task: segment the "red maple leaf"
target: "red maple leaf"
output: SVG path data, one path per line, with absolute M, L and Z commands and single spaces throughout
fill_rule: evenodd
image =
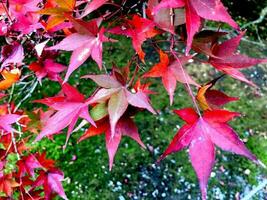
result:
M 46 152 L 44 152 L 40 154 L 40 153 L 35 154 L 35 156 L 36 158 L 43 168 L 48 169 L 55 168 L 55 161 L 51 159 L 48 159 L 46 156 Z
M 18 176 L 20 177 L 24 176 L 26 172 L 32 177 L 34 177 L 35 176 L 34 171 L 34 169 L 38 168 L 42 168 L 42 166 L 37 159 L 33 154 L 30 154 L 30 155 L 22 157 L 17 163 L 18 169 Z
M 34 189 L 29 190 L 28 188 L 29 188 L 33 185 L 34 181 L 28 176 L 25 176 L 20 178 L 20 194 L 19 199 L 28 200 L 40 200 L 44 199 L 43 194 L 42 196 L 43 191 L 41 189 L 37 189 L 33 190 Z
M 85 98 L 77 89 L 66 83 L 62 85 L 62 89 L 64 96 L 60 96 L 52 97 L 34 101 L 40 103 L 44 104 L 57 111 L 52 116 L 47 119 L 45 124 L 41 132 L 34 141 L 37 141 L 46 136 L 50 136 L 60 132 L 63 129 L 69 126 L 66 140 L 66 144 L 79 117 L 80 117 L 86 120 L 91 124 L 95 125 L 94 121 L 91 118 L 88 111 L 88 105 L 86 102 Z
M 212 54 L 212 46 L 216 43 L 217 43 L 219 38 L 222 36 L 227 35 L 227 33 L 225 32 L 216 31 L 208 30 L 203 30 L 201 31 L 195 35 L 192 45 L 192 49 L 197 52 L 209 56 L 216 57 L 216 56 Z
M 160 9 L 165 8 L 176 8 L 185 7 L 186 20 L 187 38 L 187 43 L 186 54 L 188 54 L 191 47 L 194 35 L 199 31 L 201 24 L 201 18 L 205 19 L 210 20 L 228 23 L 231 26 L 237 29 L 239 27 L 238 26 L 228 13 L 226 8 L 223 5 L 220 0 L 162 0 L 155 8 L 154 6 L 153 12 L 155 13 L 159 12 Z
M 113 28 L 108 31 L 109 32 L 115 34 L 124 35 L 132 38 L 132 43 L 133 47 L 139 56 L 139 57 L 144 63 L 145 54 L 142 49 L 142 45 L 145 40 L 153 37 L 160 33 L 161 32 L 155 29 L 154 30 L 155 23 L 152 21 L 148 19 L 143 18 L 137 15 L 133 15 L 132 19 L 131 20 L 127 20 L 121 25 Z
M 175 60 L 171 62 L 170 63 L 168 55 L 161 50 L 159 50 L 160 60 L 160 62 L 152 67 L 152 69 L 146 73 L 145 73 L 143 77 L 160 77 L 162 78 L 162 82 L 169 95 L 170 99 L 170 104 L 174 103 L 173 102 L 173 97 L 176 86 L 176 81 L 178 81 L 181 83 L 187 83 L 192 84 L 196 86 L 199 86 L 187 73 L 186 71 L 181 68 L 183 68 L 182 63 L 180 63 L 176 60 Z
M 15 147 L 12 141 L 12 137 L 11 133 L 9 133 L 2 135 L 0 138 L 0 143 L 2 144 L 3 148 L 0 149 L 0 159 L 2 160 L 6 158 L 9 154 L 10 153 L 17 153 L 22 154 L 22 152 L 29 149 L 30 148 L 26 147 L 25 143 L 27 140 L 27 138 L 23 140 L 17 142 Z
M 210 56 L 209 63 L 217 69 L 233 77 L 234 78 L 247 83 L 253 86 L 255 86 L 256 85 L 252 82 L 246 79 L 246 77 L 238 70 L 250 67 L 260 63 L 266 63 L 267 59 L 250 58 L 248 56 L 236 53 L 238 47 L 241 39 L 245 33 L 246 32 L 242 32 L 242 33 L 235 37 L 231 39 L 227 40 L 220 44 L 216 43 L 212 46 L 212 53 Z
M 11 197 L 11 196 L 13 192 L 13 188 L 18 187 L 19 185 L 14 179 L 12 176 L 12 174 L 8 174 L 6 175 L 2 175 L 4 176 L 0 177 L 0 192 L 2 192 L 9 197 Z
M 240 98 L 235 97 L 231 97 L 220 91 L 219 90 L 211 89 L 214 85 L 223 75 L 219 77 L 200 87 L 196 96 L 196 99 L 199 105 L 202 110 L 209 110 L 218 109 L 222 106 L 233 101 L 236 101 Z
M 111 171 L 113 164 L 114 158 L 121 140 L 122 136 L 127 136 L 131 138 L 141 145 L 144 149 L 146 147 L 145 146 L 141 140 L 139 135 L 138 130 L 134 122 L 128 115 L 128 113 L 127 113 L 122 117 L 120 118 L 116 125 L 115 130 L 113 136 L 112 136 L 111 132 L 110 123 L 107 117 L 104 118 L 100 120 L 96 123 L 97 127 L 92 126 L 80 137 L 79 142 L 80 142 L 90 137 L 105 133 L 106 143 L 106 148 L 108 152 L 109 158 L 109 168 Z
M 168 147 L 160 158 L 160 160 L 164 158 L 168 155 L 175 152 L 179 151 L 189 146 L 189 154 L 191 162 L 199 180 L 199 182 L 202 194 L 202 199 L 206 199 L 208 180 L 210 176 L 211 171 L 215 161 L 215 145 L 219 147 L 224 150 L 228 151 L 244 156 L 258 164 L 262 163 L 248 150 L 235 132 L 235 131 L 226 123 L 235 117 L 239 116 L 240 114 L 235 112 L 231 112 L 226 110 L 221 110 L 205 111 L 203 116 L 199 117 L 197 113 L 191 108 L 187 108 L 183 109 L 174 111 L 180 118 L 187 123 L 181 127 Z
M 43 61 L 41 60 L 37 62 L 34 62 L 29 65 L 29 69 L 35 72 L 36 76 L 37 76 L 37 80 L 41 83 L 41 80 L 45 77 L 47 76 L 50 80 L 57 81 L 59 77 L 59 73 L 63 72 L 66 68 L 64 65 L 57 63 L 52 59 L 46 59 Z

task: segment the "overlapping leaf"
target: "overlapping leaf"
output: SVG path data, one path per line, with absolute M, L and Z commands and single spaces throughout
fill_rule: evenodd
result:
M 219 38 L 228 34 L 225 32 L 215 31 L 207 30 L 203 30 L 201 31 L 195 35 L 192 45 L 192 49 L 197 52 L 209 56 L 216 57 L 216 56 L 212 54 L 212 48 L 214 44 L 218 42 Z
M 111 170 L 113 165 L 114 159 L 116 153 L 121 140 L 122 136 L 127 136 L 131 138 L 141 145 L 140 146 L 144 148 L 145 148 L 145 146 L 141 140 L 136 126 L 132 119 L 126 114 L 120 119 L 119 120 L 116 125 L 113 136 L 111 132 L 110 123 L 107 117 L 102 119 L 97 122 L 97 127 L 92 126 L 83 134 L 79 140 L 80 141 L 87 139 L 87 138 L 101 134 L 105 133 L 106 143 L 106 148 L 108 152 L 109 158 L 109 169 Z
M 53 195 L 53 193 L 56 193 L 61 197 L 66 200 L 67 200 L 67 197 L 64 191 L 63 187 L 61 183 L 63 181 L 64 177 L 64 176 L 63 172 L 57 169 L 50 169 L 47 171 L 41 171 L 40 174 L 32 186 L 35 187 L 43 186 L 44 189 L 45 199 L 52 199 Z
M 11 28 L 11 29 L 22 33 L 23 34 L 28 34 L 36 30 L 37 29 L 43 28 L 42 24 L 39 22 L 40 16 L 38 13 L 35 13 L 40 9 L 38 5 L 41 3 L 41 0 L 11 0 L 9 1 L 8 2 L 9 14 L 13 21 Z
M 140 59 L 144 62 L 145 54 L 142 49 L 142 45 L 145 40 L 153 37 L 160 33 L 159 31 L 154 28 L 156 24 L 152 21 L 148 19 L 143 18 L 137 15 L 134 15 L 131 20 L 127 20 L 121 25 L 113 28 L 109 30 L 109 32 L 115 34 L 124 35 L 132 38 L 132 44 Z
M 187 36 L 187 44 L 186 53 L 188 54 L 192 44 L 194 35 L 199 31 L 201 24 L 201 18 L 209 20 L 224 22 L 237 29 L 238 25 L 236 24 L 228 13 L 226 9 L 223 5 L 220 0 L 162 0 L 155 8 L 154 6 L 153 12 L 155 13 L 159 12 L 160 9 L 165 8 L 178 8 L 185 7 L 186 22 Z
M 147 109 L 149 111 L 155 114 L 154 110 L 150 104 L 150 101 L 148 97 L 148 93 L 144 89 L 140 88 L 134 93 L 128 90 L 126 82 L 128 77 L 123 77 L 120 73 L 113 69 L 113 75 L 87 75 L 82 78 L 90 78 L 95 82 L 101 87 L 88 101 L 89 104 L 108 102 L 108 110 L 112 137 L 115 133 L 115 128 L 118 121 L 125 112 L 129 104 L 135 107 Z M 119 77 L 122 78 L 120 82 Z
M 47 22 L 46 28 L 47 30 L 51 29 L 56 26 L 64 22 L 70 16 L 71 16 L 74 10 L 76 2 L 76 0 L 52 0 L 52 3 L 51 0 L 47 2 L 46 7 L 39 11 L 38 13 L 45 15 L 49 15 L 50 16 Z
M 20 177 L 24 176 L 26 172 L 32 177 L 34 178 L 35 176 L 34 170 L 38 168 L 42 168 L 42 166 L 33 154 L 29 154 L 31 155 L 24 157 L 20 160 L 19 160 L 17 164 L 18 164 L 18 169 L 19 167 L 18 173 L 19 177 Z
M 175 32 L 175 27 L 177 26 L 185 23 L 185 12 L 183 8 L 177 9 L 174 10 L 172 15 L 170 12 L 170 9 L 166 8 L 163 8 L 157 11 L 154 15 L 152 14 L 154 7 L 155 7 L 159 4 L 159 0 L 149 0 L 147 4 L 147 14 L 150 19 L 154 21 L 157 26 L 158 27 L 164 30 L 174 34 Z
M 41 82 L 43 78 L 47 76 L 50 80 L 57 81 L 59 77 L 59 73 L 63 72 L 66 68 L 64 65 L 57 63 L 54 60 L 50 59 L 46 59 L 46 60 L 39 62 L 34 62 L 29 65 L 29 69 L 35 72 L 38 81 Z
M 212 53 L 208 62 L 212 65 L 217 69 L 233 77 L 234 78 L 247 83 L 253 86 L 255 86 L 255 84 L 248 80 L 246 78 L 239 70 L 242 69 L 247 68 L 254 65 L 267 62 L 267 59 L 250 58 L 248 56 L 236 53 L 238 47 L 241 39 L 243 36 L 245 32 L 242 32 L 242 33 L 235 37 L 231 39 L 227 40 L 220 44 L 215 44 L 212 48 Z
M 1 70 L 4 67 L 11 65 L 21 66 L 23 64 L 24 54 L 24 50 L 22 46 L 22 45 L 17 42 L 12 43 L 14 44 L 9 45 L 5 45 L 1 50 L 1 55 L 0 62 L 2 62 L 1 66 Z
M 239 99 L 236 97 L 231 97 L 220 91 L 219 90 L 211 89 L 218 79 L 219 80 L 222 76 L 219 77 L 213 80 L 199 88 L 198 92 L 196 96 L 196 99 L 199 105 L 202 110 L 209 110 L 218 109 L 222 106 L 233 101 L 237 101 Z
M 68 130 L 67 134 L 66 145 L 69 138 L 78 119 L 82 118 L 86 120 L 91 124 L 95 125 L 94 121 L 91 118 L 88 111 L 88 104 L 84 102 L 86 101 L 83 95 L 80 93 L 73 87 L 66 83 L 62 85 L 62 90 L 65 96 L 59 96 L 47 98 L 40 100 L 35 101 L 46 105 L 57 111 L 57 112 L 47 119 L 45 124 L 40 134 L 36 137 L 36 142 L 46 136 L 51 136 L 60 132 L 60 131 L 68 126 Z
M 172 104 L 173 100 L 174 93 L 176 86 L 176 81 L 178 81 L 181 83 L 187 83 L 192 84 L 196 86 L 199 86 L 187 73 L 183 68 L 182 63 L 175 60 L 171 62 L 170 63 L 168 55 L 161 50 L 159 52 L 160 58 L 160 62 L 157 64 L 153 66 L 151 70 L 144 74 L 144 77 L 160 77 L 162 78 L 162 82 L 169 95 L 170 99 L 170 104 Z

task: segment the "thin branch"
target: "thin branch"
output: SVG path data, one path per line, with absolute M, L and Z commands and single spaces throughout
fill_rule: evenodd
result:
M 11 93 L 10 91 L 8 102 L 9 104 L 12 100 L 12 99 L 14 91 L 14 85 L 16 84 L 12 84 Z
M 17 149 L 16 142 L 16 141 L 13 130 L 11 132 L 11 137 L 15 152 L 17 156 L 18 160 L 20 160 L 20 156 Z
M 36 88 L 38 84 L 38 81 L 34 82 L 34 83 L 32 87 L 29 92 L 28 92 L 26 96 L 24 96 L 24 97 L 17 105 L 14 110 L 14 112 L 16 112 L 22 103 L 30 97 L 31 97 L 32 94 Z
M 249 200 L 258 192 L 264 188 L 267 184 L 267 179 L 265 179 L 265 180 L 252 190 L 243 198 L 241 199 L 244 200 Z
M 266 47 L 266 44 L 265 43 L 257 42 L 250 40 L 249 40 L 245 38 L 243 36 L 241 40 L 245 42 L 249 43 L 262 47 Z M 210 30 L 217 31 L 218 29 L 213 27 L 206 27 L 206 30 Z M 226 32 L 229 33 L 233 32 L 233 31 L 225 29 L 220 29 L 222 32 Z
M 262 8 L 259 18 L 253 21 L 243 25 L 241 28 L 243 29 L 251 25 L 259 24 L 259 23 L 263 22 L 263 19 L 264 21 L 266 14 L 267 16 L 267 5 L 263 10 Z
M 180 60 L 176 54 L 174 50 L 173 43 L 174 45 L 174 38 L 172 35 L 171 42 L 170 50 L 172 54 L 179 64 L 179 66 L 181 69 L 183 76 L 186 81 L 186 86 L 188 90 L 190 96 L 195 107 L 200 118 L 201 118 L 201 113 L 195 98 L 190 85 L 187 77 L 183 68 L 182 64 Z

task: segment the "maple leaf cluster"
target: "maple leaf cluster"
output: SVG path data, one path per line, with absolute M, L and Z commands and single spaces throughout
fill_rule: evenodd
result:
M 150 95 L 156 94 L 149 89 L 151 78 L 160 78 L 169 96 L 171 106 L 175 100 L 175 90 L 178 82 L 186 87 L 195 107 L 175 110 L 176 114 L 187 123 L 178 132 L 160 159 L 164 158 L 171 153 L 176 152 L 188 147 L 190 159 L 199 180 L 202 198 L 206 200 L 208 180 L 215 160 L 215 147 L 244 156 L 258 164 L 263 165 L 245 146 L 228 122 L 241 114 L 221 108 L 228 103 L 239 99 L 212 88 L 223 75 L 207 83 L 198 84 L 186 69 L 186 64 L 192 61 L 202 62 L 213 67 L 219 72 L 256 87 L 254 83 L 247 79 L 240 70 L 262 63 L 266 63 L 267 59 L 251 58 L 238 52 L 238 46 L 245 33 L 231 17 L 220 0 L 157 0 L 139 1 L 144 4 L 141 12 L 131 10 L 138 4 L 125 0 L 118 1 L 106 0 L 10 0 L 0 2 L 0 37 L 5 38 L 5 43 L 1 43 L 0 70 L 2 78 L 0 82 L 1 98 L 9 95 L 10 101 L 2 108 L 0 119 L 1 141 L 5 148 L 1 154 L 0 190 L 8 199 L 16 189 L 20 191 L 21 199 L 42 199 L 42 190 L 35 189 L 42 186 L 45 199 L 52 199 L 56 194 L 65 199 L 67 198 L 62 187 L 63 173 L 55 167 L 54 162 L 46 158 L 44 154 L 37 153 L 31 154 L 20 138 L 11 125 L 15 123 L 26 123 L 22 128 L 23 134 L 29 132 L 36 134 L 35 143 L 45 137 L 53 139 L 54 135 L 61 134 L 67 128 L 65 148 L 71 135 L 83 126 L 89 126 L 78 142 L 103 133 L 109 158 L 109 167 L 111 171 L 122 136 L 128 136 L 145 148 L 134 120 L 135 115 L 146 110 L 153 114 L 157 114 L 150 101 Z M 61 90 L 57 95 L 33 101 L 34 105 L 44 104 L 49 108 L 44 111 L 37 107 L 30 112 L 22 111 L 18 114 L 18 108 L 30 94 L 25 96 L 13 110 L 6 105 L 10 105 L 15 84 L 31 76 L 40 86 L 45 78 L 60 84 Z M 123 35 L 131 40 L 135 55 L 129 55 L 129 63 L 125 66 L 117 66 L 115 60 L 112 67 L 106 66 L 103 60 L 104 43 L 117 43 Z M 73 86 L 68 83 L 69 79 L 90 57 L 97 65 L 102 74 L 91 74 L 80 77 L 96 83 L 97 87 L 89 97 L 81 93 Z M 220 30 L 214 31 L 205 29 L 205 20 L 225 23 L 236 30 L 237 35 L 233 36 Z M 160 61 L 148 69 L 147 56 L 143 47 L 143 43 L 152 45 L 158 55 Z M 9 173 L 4 173 L 8 154 L 17 154 L 19 158 L 15 169 Z M 72 52 L 68 66 L 63 65 L 58 58 L 66 52 Z M 161 45 L 162 37 L 168 47 Z M 195 88 L 197 92 L 194 96 L 191 87 Z M 34 86 L 29 92 L 34 92 Z M 34 178 L 37 171 L 38 177 Z
M 19 195 L 19 199 L 51 199 L 57 195 L 61 196 L 62 198 L 67 199 L 62 186 L 62 182 L 64 178 L 64 173 L 55 166 L 55 160 L 47 159 L 45 153 L 32 152 L 35 150 L 28 146 L 28 141 L 32 135 L 22 136 L 20 132 L 11 126 L 20 126 L 24 132 L 34 132 L 41 126 L 34 126 L 34 120 L 29 117 L 23 111 L 19 110 L 15 111 L 15 106 L 12 102 L 11 104 L 6 103 L 1 105 L 0 106 L 0 126 L 1 132 L 0 143 L 1 147 L 0 152 L 0 189 L 1 199 L 13 199 L 13 194 Z M 36 114 L 40 113 L 38 110 Z

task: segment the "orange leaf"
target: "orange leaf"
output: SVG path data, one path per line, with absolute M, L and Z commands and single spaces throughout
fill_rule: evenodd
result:
M 201 109 L 204 110 L 212 110 L 209 105 L 206 99 L 205 94 L 208 89 L 213 85 L 211 84 L 207 84 L 209 85 L 205 85 L 199 88 L 198 92 L 196 96 L 196 98 Z
M 51 29 L 56 26 L 64 22 L 66 18 L 63 16 L 51 16 L 48 20 L 47 22 L 46 29 L 47 30 Z
M 76 1 L 77 0 L 51 0 L 53 1 L 48 1 L 48 2 L 44 9 L 43 9 L 37 12 L 40 14 L 46 15 L 50 15 L 50 16 L 47 22 L 46 29 L 47 30 L 51 29 L 56 26 L 62 23 L 67 19 L 69 15 L 72 15 L 72 13 L 75 7 Z
M 5 90 L 12 86 L 13 84 L 19 80 L 21 73 L 19 69 L 14 69 L 10 71 L 4 70 L 2 71 L 1 74 L 4 79 L 5 80 L 0 81 L 0 90 Z
M 72 11 L 74 9 L 76 2 L 76 0 L 55 0 L 55 1 L 59 7 L 60 7 L 64 9 L 68 9 L 66 10 Z
M 218 90 L 213 90 L 211 89 L 213 86 L 223 75 L 217 78 L 216 78 L 203 86 L 200 87 L 196 96 L 196 100 L 197 100 L 199 105 L 201 109 L 205 111 L 207 110 L 211 110 L 218 109 L 222 106 L 233 101 L 234 101 L 238 100 L 238 98 L 229 96 L 222 92 Z

